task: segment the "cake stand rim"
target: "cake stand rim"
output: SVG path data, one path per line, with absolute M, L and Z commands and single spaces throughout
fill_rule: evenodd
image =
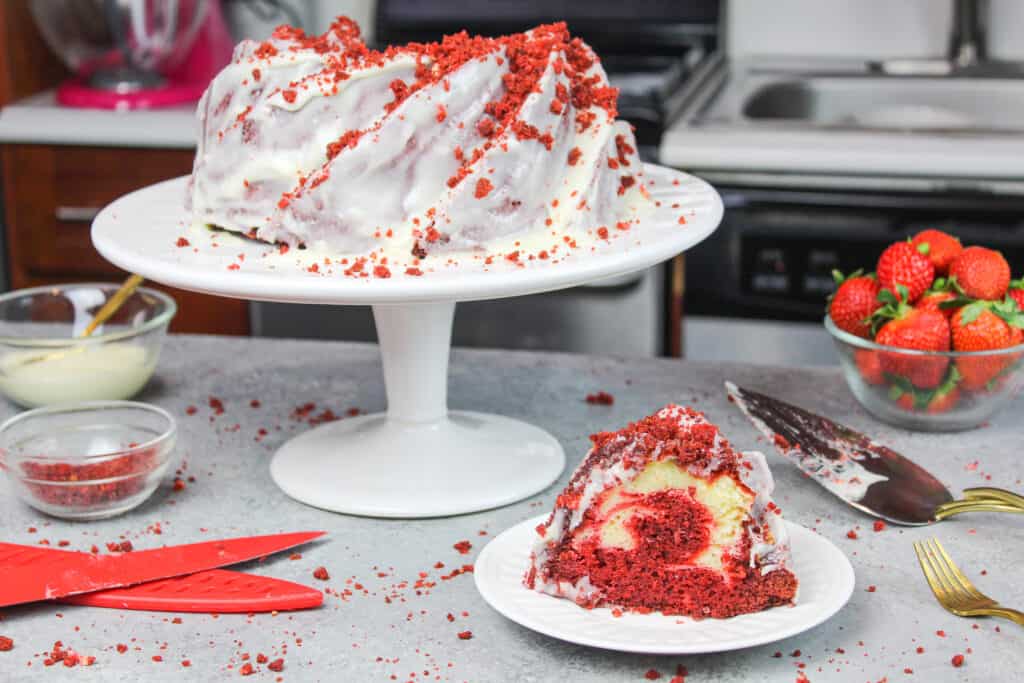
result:
M 121 238 L 119 213 L 144 206 L 154 198 L 167 199 L 166 193 L 182 190 L 189 176 L 182 176 L 151 185 L 123 196 L 103 208 L 93 221 L 91 232 L 92 243 L 104 258 L 123 269 L 159 283 L 189 291 L 247 300 L 298 303 L 365 305 L 487 300 L 559 290 L 643 270 L 683 253 L 713 234 L 721 222 L 724 212 L 723 200 L 714 187 L 696 175 L 654 164 L 644 164 L 644 174 L 669 183 L 677 179 L 700 189 L 701 213 L 678 230 L 667 232 L 664 223 L 648 221 L 632 228 L 630 236 L 638 235 L 642 243 L 619 250 L 605 249 L 554 264 L 531 264 L 527 268 L 506 271 L 452 270 L 418 277 L 380 278 L 318 277 L 297 270 L 276 272 L 239 270 L 216 272 L 175 260 L 181 250 L 174 248 L 174 237 L 190 219 L 183 205 L 180 215 L 165 217 L 159 224 L 167 229 L 166 242 L 148 249 L 141 239 L 127 245 Z M 694 207 L 686 202 L 688 195 L 680 195 L 680 213 Z

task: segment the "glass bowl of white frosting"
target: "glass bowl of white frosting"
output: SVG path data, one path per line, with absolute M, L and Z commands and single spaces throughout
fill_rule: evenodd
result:
M 107 321 L 88 337 L 81 336 L 96 313 L 117 291 L 120 285 L 109 283 L 83 283 L 38 287 L 16 291 L 0 296 L 0 392 L 16 404 L 27 408 L 84 401 L 128 399 L 137 394 L 147 383 L 154 372 L 169 325 L 177 310 L 174 300 L 162 292 L 147 288 L 138 288 Z

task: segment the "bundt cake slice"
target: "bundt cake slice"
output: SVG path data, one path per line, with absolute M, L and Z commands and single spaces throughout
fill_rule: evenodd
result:
M 793 602 L 798 582 L 791 568 L 789 544 L 779 509 L 769 498 L 774 483 L 762 453 L 736 453 L 714 425 L 690 408 L 672 405 L 617 432 L 604 432 L 592 436 L 593 446 L 558 499 L 551 515 L 537 530 L 539 535 L 524 582 L 532 589 L 573 600 L 585 608 L 604 606 L 698 617 L 729 617 Z

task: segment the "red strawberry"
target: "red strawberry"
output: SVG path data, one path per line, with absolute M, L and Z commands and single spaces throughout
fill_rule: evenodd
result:
M 854 361 L 864 381 L 872 385 L 879 385 L 884 384 L 885 380 L 878 352 L 868 349 L 857 349 L 854 353 Z
M 862 276 L 859 270 L 845 279 L 837 270 L 833 275 L 840 286 L 829 301 L 828 312 L 836 327 L 859 337 L 871 338 L 870 318 L 879 306 L 877 298 L 880 288 L 876 279 L 872 276 Z
M 938 275 L 944 275 L 948 272 L 950 265 L 963 249 L 959 239 L 939 230 L 933 229 L 926 229 L 916 234 L 911 241 L 911 245 L 931 261 Z
M 898 242 L 889 246 L 880 256 L 877 266 L 877 277 L 882 288 L 897 294 L 900 284 L 907 289 L 907 301 L 912 304 L 930 287 L 935 277 L 935 269 L 930 260 L 920 253 L 907 242 Z
M 916 400 L 913 392 L 900 392 L 895 400 L 896 400 L 897 405 L 905 411 L 910 412 L 916 412 Z
M 951 291 L 928 291 L 918 301 L 914 307 L 920 310 L 932 310 L 942 313 L 949 321 L 957 309 L 954 307 L 941 308 L 940 304 L 957 299 L 957 295 Z
M 1010 284 L 1011 277 L 1010 266 L 1000 252 L 976 246 L 965 248 L 954 260 L 950 267 L 950 276 L 955 278 L 958 285 L 965 295 L 971 298 L 994 301 L 1003 299 Z
M 1017 305 L 1018 311 L 1024 312 L 1024 279 L 1018 279 L 1020 280 L 1015 280 L 1010 283 L 1010 288 L 1008 292 L 1009 296 L 1014 300 Z
M 927 399 L 925 407 L 925 412 L 932 414 L 939 414 L 948 412 L 956 407 L 960 399 L 961 393 L 959 385 L 962 378 L 955 365 L 951 370 L 946 380 Z
M 941 393 L 937 392 L 929 402 L 925 409 L 928 414 L 940 414 L 948 412 L 956 407 L 960 399 L 960 390 L 957 386 L 947 392 Z
M 906 349 L 936 352 L 948 351 L 950 344 L 950 326 L 944 315 L 935 311 L 914 309 L 899 301 L 895 306 L 890 303 L 882 313 L 893 319 L 882 326 L 875 339 L 878 344 Z M 882 351 L 879 355 L 883 371 L 909 380 L 914 386 L 925 389 L 933 389 L 941 384 L 949 362 L 947 357 L 936 355 L 921 356 Z M 883 293 L 883 297 L 893 300 L 892 294 Z
M 964 307 L 955 314 L 952 321 L 953 348 L 957 351 L 968 352 L 996 350 L 1013 346 L 1021 337 L 1019 333 L 1013 332 L 1011 326 L 985 302 L 975 302 Z M 963 377 L 962 384 L 963 388 L 976 391 L 985 388 L 986 384 L 1000 373 L 1013 359 L 1005 354 L 970 356 L 959 358 L 956 366 Z

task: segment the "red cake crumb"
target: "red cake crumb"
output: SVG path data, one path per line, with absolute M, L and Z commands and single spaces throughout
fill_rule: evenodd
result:
M 886 529 L 886 525 L 884 521 L 880 520 L 876 520 L 873 524 L 873 528 L 875 532 L 880 532 Z
M 859 537 L 856 531 L 852 529 L 846 533 L 847 538 L 854 540 L 858 539 Z
M 127 645 L 122 643 L 118 643 L 116 646 L 117 653 L 124 654 L 128 649 Z
M 190 246 L 190 242 L 184 237 L 179 237 L 176 242 L 176 246 L 180 248 L 186 247 Z
M 643 676 L 648 680 L 657 680 L 661 678 L 660 672 L 652 668 L 647 671 Z
M 268 670 L 275 672 L 279 672 L 283 671 L 284 667 L 284 662 L 283 658 L 279 658 L 270 662 L 267 666 Z
M 582 150 L 578 147 L 573 147 L 570 151 L 568 155 L 567 161 L 570 166 L 575 166 L 579 160 L 582 155 Z
M 487 196 L 494 188 L 493 184 L 486 178 L 480 178 L 476 184 L 474 194 L 475 198 L 481 199 Z
M 330 578 L 329 574 L 327 570 L 324 566 L 320 566 L 315 569 L 313 573 L 313 577 L 319 580 L 326 581 Z
M 469 640 L 473 638 L 473 634 L 472 631 L 467 630 L 458 633 L 457 635 L 460 640 Z
M 14 641 L 12 638 L 4 636 L 0 636 L 0 651 L 9 651 L 13 649 L 14 645 Z
M 465 555 L 469 553 L 472 548 L 472 544 L 467 540 L 457 542 L 452 547 L 461 554 Z
M 599 391 L 595 393 L 589 394 L 585 397 L 586 402 L 590 404 L 601 405 L 614 405 L 614 395 L 604 391 Z
M 964 663 L 964 659 L 965 659 L 963 654 L 956 654 L 951 658 L 951 663 L 953 667 L 961 667 Z
M 191 661 L 187 659 L 181 661 L 181 666 L 186 668 L 191 667 Z
M 248 676 L 254 674 L 255 670 L 252 664 L 247 662 L 240 667 L 239 671 L 240 675 L 244 676 Z

